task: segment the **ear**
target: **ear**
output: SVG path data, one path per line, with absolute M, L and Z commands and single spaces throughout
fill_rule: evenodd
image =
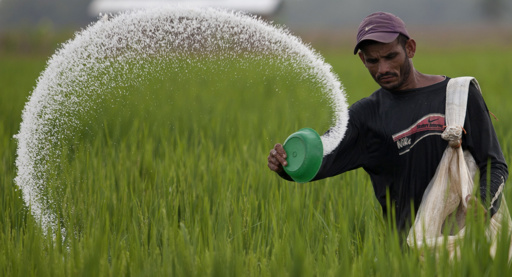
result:
M 413 58 L 415 54 L 416 50 L 416 44 L 415 40 L 411 38 L 406 43 L 405 47 L 406 53 L 408 58 Z
M 361 50 L 360 52 L 359 50 L 358 54 L 360 58 L 364 65 L 365 63 L 366 65 L 365 61 L 364 56 Z

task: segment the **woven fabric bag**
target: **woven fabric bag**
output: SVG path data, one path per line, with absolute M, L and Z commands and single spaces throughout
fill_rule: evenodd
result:
M 459 246 L 465 232 L 466 211 L 468 207 L 466 196 L 473 194 L 474 190 L 473 178 L 478 168 L 474 159 L 471 154 L 460 147 L 467 104 L 469 86 L 471 82 L 481 91 L 478 82 L 472 77 L 450 78 L 447 89 L 445 120 L 447 126 L 441 137 L 449 142 L 434 176 L 430 182 L 424 194 L 413 225 L 410 230 L 407 239 L 408 246 L 421 248 L 425 247 L 433 249 L 439 246 L 446 245 L 451 257 L 460 256 Z M 498 234 L 502 229 L 508 231 L 509 237 L 512 232 L 512 223 L 505 199 L 502 197 L 500 208 L 493 216 L 486 227 L 486 236 L 491 242 L 490 254 L 494 258 L 496 251 Z M 502 183 L 496 197 L 490 201 L 492 206 L 503 189 L 505 183 Z M 512 257 L 512 244 L 509 253 L 509 262 Z M 507 228 L 502 228 L 502 224 L 508 224 Z M 443 236 L 443 232 L 449 232 L 448 236 Z

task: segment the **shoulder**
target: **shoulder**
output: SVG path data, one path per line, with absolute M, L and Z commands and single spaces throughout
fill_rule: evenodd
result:
M 469 87 L 468 94 L 468 109 L 471 109 L 471 107 L 476 107 L 485 111 L 485 112 L 489 112 L 479 86 L 475 83 L 471 82 Z
M 473 79 L 473 80 L 469 82 L 468 97 L 471 98 L 482 98 L 481 91 L 477 80 L 475 79 Z M 456 78 L 451 78 L 447 77 L 447 81 L 449 81 L 451 79 L 458 79 Z M 466 77 L 465 77 L 466 79 L 468 78 Z
M 383 95 L 381 94 L 385 93 L 383 89 L 378 89 L 369 96 L 361 99 L 351 105 L 352 106 L 348 109 L 352 112 L 359 113 L 366 113 L 370 111 L 375 110 L 381 103 Z
M 482 98 L 482 94 L 479 85 L 478 88 L 475 82 L 471 82 L 469 88 L 469 95 L 473 97 Z

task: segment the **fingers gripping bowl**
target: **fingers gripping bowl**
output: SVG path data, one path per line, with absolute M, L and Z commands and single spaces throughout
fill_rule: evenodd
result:
M 284 143 L 283 147 L 287 154 L 287 159 L 288 165 L 284 167 L 285 172 L 295 181 L 301 183 L 309 182 L 315 177 L 319 170 L 323 159 L 323 145 L 319 134 L 314 130 L 310 128 L 303 128 L 289 136 Z

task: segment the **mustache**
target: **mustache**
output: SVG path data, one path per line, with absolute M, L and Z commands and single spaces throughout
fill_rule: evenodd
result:
M 377 80 L 380 80 L 381 78 L 388 77 L 398 77 L 398 74 L 390 72 L 385 72 L 387 73 L 379 74 L 376 76 Z

